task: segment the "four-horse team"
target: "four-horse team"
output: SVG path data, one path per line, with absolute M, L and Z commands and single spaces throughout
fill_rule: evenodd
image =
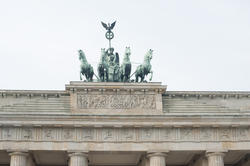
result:
M 131 52 L 130 47 L 126 47 L 125 49 L 125 53 L 123 58 L 123 62 L 120 66 L 119 58 L 119 54 L 118 53 L 114 53 L 114 48 L 110 48 L 106 49 L 102 48 L 101 51 L 101 56 L 100 61 L 98 64 L 97 72 L 98 70 L 98 77 L 94 72 L 93 67 L 88 63 L 85 55 L 83 51 L 79 49 L 79 59 L 81 62 L 80 78 L 82 81 L 82 76 L 85 76 L 86 80 L 84 81 L 92 82 L 94 74 L 98 81 L 103 82 L 134 82 L 132 81 L 141 82 L 146 82 L 145 77 L 149 74 L 151 74 L 149 81 L 150 80 L 151 82 L 153 73 L 151 68 L 152 68 L 150 63 L 152 58 L 153 50 L 149 50 L 144 57 L 144 60 L 142 64 L 138 66 L 135 72 L 131 75 L 131 69 L 132 67 L 130 59 Z M 134 74 L 135 76 L 135 80 L 131 79 L 131 78 Z

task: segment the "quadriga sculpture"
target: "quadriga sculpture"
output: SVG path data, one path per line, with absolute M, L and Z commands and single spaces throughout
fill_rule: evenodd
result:
M 146 54 L 144 57 L 144 61 L 143 64 L 139 65 L 136 70 L 135 72 L 136 82 L 138 82 L 139 81 L 139 77 L 140 77 L 140 82 L 144 82 L 145 80 L 144 81 L 145 76 L 147 76 L 150 72 L 151 76 L 149 80 L 151 81 L 152 80 L 153 72 L 151 69 L 151 65 L 150 62 L 152 58 L 153 51 L 151 48 Z
M 101 52 L 101 57 L 100 61 L 98 65 L 98 75 L 101 82 L 107 81 L 109 80 L 108 73 L 108 65 L 107 58 L 107 54 L 104 47 L 103 49 L 102 47 Z
M 86 76 L 85 77 L 88 82 L 92 82 L 93 80 L 94 71 L 92 66 L 88 63 L 85 55 L 83 51 L 81 50 L 78 51 L 79 55 L 79 60 L 81 61 L 80 70 L 80 80 L 82 80 L 82 76 Z
M 123 62 L 120 69 L 121 75 L 121 81 L 125 82 L 129 82 L 131 71 L 131 65 L 130 58 L 131 52 L 130 47 L 126 47 L 125 50 L 125 54 L 123 60 Z

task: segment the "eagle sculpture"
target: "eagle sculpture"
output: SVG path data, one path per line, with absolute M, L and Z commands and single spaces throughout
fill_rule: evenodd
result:
M 109 25 L 105 24 L 107 23 L 101 22 L 103 26 L 107 31 L 111 31 L 114 27 L 116 23 L 116 21 L 114 22 L 110 25 L 110 23 L 107 24 Z

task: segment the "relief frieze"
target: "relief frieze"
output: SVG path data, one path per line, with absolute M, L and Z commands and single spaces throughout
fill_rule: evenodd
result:
M 154 109 L 156 108 L 156 104 L 155 95 L 130 95 L 118 94 L 120 95 L 114 94 L 107 95 L 101 94 L 96 95 L 92 94 L 83 94 L 79 93 L 78 95 L 77 93 L 77 104 L 78 108 L 83 109 L 138 109 L 136 108 L 145 109 Z
M 230 128 L 221 128 L 221 130 L 220 128 L 218 132 L 219 136 L 219 140 L 224 141 L 228 141 L 232 140 L 233 135 L 232 134 L 232 129 Z
M 198 138 L 202 141 L 206 141 L 213 140 L 215 131 L 214 130 L 213 128 L 202 128 L 204 129 L 200 130 L 200 135 L 199 133 L 200 138 Z
M 102 132 L 102 141 L 114 141 L 115 139 L 115 130 L 111 128 L 106 128 L 108 129 L 103 129 Z
M 180 140 L 186 141 L 195 140 L 195 134 L 196 134 L 194 129 L 192 128 L 180 128 Z
M 156 133 L 153 128 L 143 128 L 139 130 L 140 132 L 140 138 L 141 140 L 150 141 L 155 141 L 155 138 L 154 140 L 155 136 Z
M 159 139 L 160 137 L 160 141 L 169 140 L 169 141 L 176 140 L 176 136 L 177 132 L 176 130 L 178 129 L 174 128 L 161 128 L 159 132 L 160 136 Z
M 16 128 L 12 127 L 8 127 L 10 128 L 3 128 L 2 131 L 2 138 L 6 140 L 13 140 L 17 139 L 17 132 Z
M 94 141 L 96 137 L 95 132 L 95 130 L 91 128 L 84 128 L 86 129 L 82 129 L 81 140 L 88 141 Z
M 32 128 L 22 128 L 21 131 L 21 138 L 25 140 L 32 140 L 34 138 L 35 132 L 34 133 Z
M 218 128 L 201 127 L 197 128 L 188 127 L 180 128 L 176 127 L 172 128 L 111 128 L 113 127 L 105 128 L 84 128 L 86 127 L 78 128 L 71 128 L 49 127 L 40 128 L 38 127 L 0 127 L 0 141 L 31 141 L 60 142 L 66 141 L 79 142 L 157 142 L 188 142 L 186 141 L 195 142 L 208 142 L 243 141 L 250 141 L 250 129 L 245 127 L 239 128 L 224 128 L 226 127 Z
M 125 129 L 119 131 L 121 131 L 120 134 L 121 132 L 120 137 L 121 141 L 126 141 L 124 142 L 131 141 L 135 141 L 135 130 L 132 128 L 123 128 Z
M 67 140 L 65 141 L 69 140 L 73 140 L 75 137 L 75 129 L 71 128 L 64 128 L 62 132 L 62 139 Z
M 54 128 L 43 128 L 42 133 L 43 131 L 42 135 L 42 137 L 43 135 L 42 140 L 46 140 L 50 141 L 55 140 L 56 136 L 56 129 Z

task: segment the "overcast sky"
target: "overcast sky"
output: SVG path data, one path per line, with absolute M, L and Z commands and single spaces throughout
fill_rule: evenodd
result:
M 66 84 L 74 80 L 79 80 L 79 64 L 77 50 L 81 49 L 85 52 L 87 59 L 95 68 L 99 60 L 101 48 L 108 48 L 108 41 L 104 38 L 105 31 L 99 21 L 110 22 L 117 21 L 114 31 L 115 35 L 112 44 L 122 60 L 126 46 L 131 46 L 131 60 L 134 64 L 131 71 L 135 70 L 137 63 L 142 63 L 144 55 L 150 47 L 154 51 L 152 66 L 154 73 L 153 80 L 168 85 L 168 90 L 207 90 L 211 91 L 226 90 L 239 90 L 250 91 L 250 0 L 244 0 L 136 0 L 28 0 L 0 0 L 0 89 L 64 89 Z

